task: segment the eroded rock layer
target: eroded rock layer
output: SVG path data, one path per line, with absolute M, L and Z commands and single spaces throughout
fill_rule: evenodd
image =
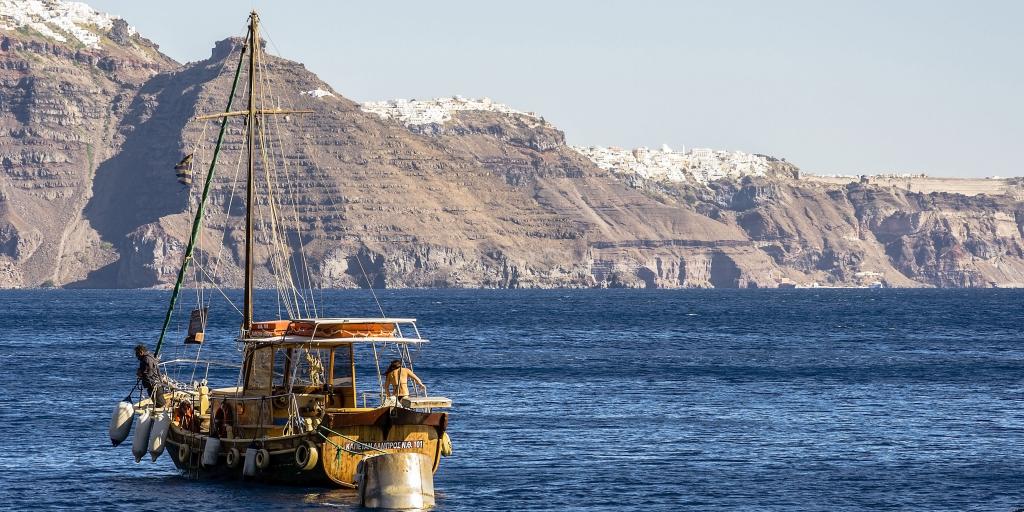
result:
M 767 176 L 690 184 L 629 178 L 606 171 L 566 145 L 563 133 L 539 117 L 509 112 L 462 110 L 438 123 L 405 126 L 398 120 L 363 111 L 298 63 L 270 56 L 265 61 L 267 102 L 313 113 L 272 117 L 262 127 L 273 144 L 271 185 L 285 207 L 284 245 L 292 256 L 286 263 L 270 258 L 271 237 L 262 229 L 256 251 L 258 284 L 272 287 L 274 269 L 310 270 L 307 285 L 331 287 L 774 287 L 782 285 L 1011 286 L 1024 284 L 1024 218 L 1019 185 L 998 196 L 913 193 L 891 187 L 863 184 L 839 185 L 801 180 L 794 166 L 775 160 Z M 17 30 L 0 39 L 0 150 L 4 171 L 0 202 L 0 286 L 151 287 L 171 284 L 181 260 L 201 178 L 210 159 L 218 123 L 192 120 L 196 115 L 223 111 L 242 44 L 230 39 L 217 43 L 209 59 L 181 66 L 160 54 L 154 46 L 117 23 L 98 48 L 72 48 Z M 222 285 L 240 285 L 243 229 L 238 166 L 243 147 L 243 124 L 238 117 L 229 124 L 196 263 Z M 200 164 L 193 190 L 177 183 L 173 165 L 190 152 Z M 261 191 L 267 188 L 263 161 L 258 169 Z

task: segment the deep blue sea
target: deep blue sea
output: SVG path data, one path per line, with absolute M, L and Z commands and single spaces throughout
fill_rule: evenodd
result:
M 430 344 L 418 355 L 416 370 L 434 393 L 452 397 L 450 432 L 456 450 L 435 476 L 439 510 L 654 510 L 735 511 L 959 510 L 1014 511 L 1024 503 L 1024 292 L 1004 290 L 960 291 L 921 290 L 467 291 L 379 291 L 387 315 L 416 317 Z M 112 449 L 106 434 L 111 408 L 134 384 L 134 343 L 154 343 L 169 293 L 165 291 L 52 291 L 0 292 L 4 328 L 0 346 L 0 508 L 15 510 L 288 510 L 357 508 L 352 491 L 186 480 L 167 457 L 135 464 L 128 443 Z M 233 336 L 239 316 L 221 300 L 214 300 L 204 357 L 238 361 Z M 367 290 L 325 292 L 319 303 L 332 316 L 376 315 L 376 307 Z M 164 357 L 186 353 L 176 329 Z M 277 316 L 274 296 L 262 294 L 263 317 Z M 233 374 L 225 374 L 219 384 L 234 385 Z

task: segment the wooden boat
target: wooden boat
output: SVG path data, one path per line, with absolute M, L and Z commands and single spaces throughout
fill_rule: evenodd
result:
M 246 118 L 248 169 L 246 210 L 245 267 L 241 329 L 237 341 L 243 350 L 236 386 L 209 389 L 205 381 L 179 382 L 170 377 L 169 367 L 184 364 L 209 368 L 211 363 L 189 356 L 162 363 L 166 404 L 162 411 L 172 416 L 163 445 L 176 466 L 191 477 L 243 478 L 263 482 L 355 487 L 357 466 L 369 455 L 412 451 L 428 457 L 435 472 L 442 456 L 451 451 L 447 436 L 448 413 L 436 411 L 450 406 L 449 399 L 415 394 L 405 397 L 386 396 L 381 372 L 382 358 L 389 353 L 411 368 L 413 348 L 425 343 L 413 318 L 294 318 L 253 321 L 253 214 L 255 155 L 259 155 L 257 129 L 267 116 L 308 112 L 276 108 L 262 109 L 256 103 L 257 95 L 249 94 L 247 110 L 230 110 L 244 62 L 248 61 L 249 91 L 256 91 L 262 49 L 259 36 L 259 18 L 255 11 L 249 17 L 248 32 L 225 113 L 196 117 L 201 121 L 219 121 L 221 129 L 198 204 L 189 241 L 154 354 L 159 356 L 195 248 L 226 125 L 230 119 Z M 197 347 L 210 340 L 205 333 L 206 308 L 193 310 L 187 341 Z M 375 368 L 377 383 L 372 392 L 359 394 L 357 368 Z M 175 167 L 183 184 L 192 185 L 191 154 Z M 136 411 L 154 407 L 150 399 L 137 403 Z

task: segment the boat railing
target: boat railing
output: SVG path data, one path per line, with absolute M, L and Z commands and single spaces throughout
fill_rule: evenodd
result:
M 361 393 L 362 403 L 363 408 L 367 408 L 367 398 L 376 396 L 380 400 L 382 395 L 376 391 L 365 391 Z
M 361 396 L 363 409 L 367 407 L 367 403 L 368 397 L 377 397 L 379 405 L 384 405 L 388 403 L 390 398 L 395 398 L 392 396 L 387 396 L 379 391 L 362 391 Z M 416 386 L 410 389 L 410 396 L 419 397 L 425 397 L 429 396 L 425 384 L 422 389 Z M 393 401 L 393 405 L 398 403 L 397 399 Z
M 179 358 L 166 361 L 162 361 L 158 363 L 161 366 L 176 364 L 190 364 L 211 366 L 215 366 L 237 368 L 241 368 L 240 364 L 222 361 L 189 359 L 183 358 Z
M 203 381 L 208 381 L 209 373 L 211 367 L 239 369 L 243 366 L 239 364 L 221 361 L 178 358 L 160 362 L 158 364 L 164 374 L 169 376 L 168 371 L 168 367 L 183 367 L 187 365 L 192 365 L 193 371 L 189 381 L 195 381 L 196 370 L 203 367 Z

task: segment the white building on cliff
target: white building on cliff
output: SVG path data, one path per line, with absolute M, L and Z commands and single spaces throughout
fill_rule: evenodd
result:
M 451 119 L 453 113 L 461 111 L 484 111 L 526 116 L 541 119 L 536 113 L 520 111 L 503 104 L 497 103 L 486 97 L 478 99 L 467 98 L 460 96 L 447 97 L 424 100 L 418 100 L 396 99 L 392 100 L 362 103 L 360 107 L 363 111 L 373 113 L 385 119 L 394 119 L 408 126 L 431 124 L 442 124 Z
M 765 176 L 771 167 L 768 158 L 737 151 L 716 151 L 705 148 L 695 148 L 688 151 L 675 151 L 663 144 L 660 150 L 641 147 L 630 150 L 614 147 L 591 146 L 587 147 L 573 146 L 575 150 L 588 158 L 601 168 L 620 175 L 636 175 L 646 179 L 679 182 L 691 181 L 705 183 L 723 178 L 740 178 L 746 176 Z

